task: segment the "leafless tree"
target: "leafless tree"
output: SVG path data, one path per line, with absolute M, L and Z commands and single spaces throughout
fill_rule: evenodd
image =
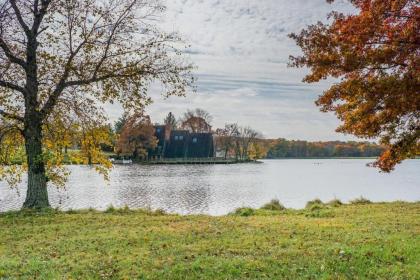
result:
M 211 123 L 213 119 L 210 113 L 202 109 L 196 108 L 198 109 L 192 110 L 188 110 L 184 115 L 181 121 L 181 127 L 188 130 L 192 132 L 211 132 L 212 126 L 211 128 Z
M 239 127 L 236 123 L 234 124 L 226 124 L 224 128 L 216 130 L 216 143 L 217 149 L 222 150 L 224 153 L 224 158 L 226 159 L 229 153 L 235 146 L 235 141 L 236 139 L 239 135 Z
M 243 160 L 247 160 L 248 158 L 248 153 L 250 146 L 257 138 L 261 136 L 260 133 L 253 129 L 247 126 L 248 127 L 239 127 L 238 130 L 237 136 L 235 139 L 235 145 L 236 157 L 239 159 Z

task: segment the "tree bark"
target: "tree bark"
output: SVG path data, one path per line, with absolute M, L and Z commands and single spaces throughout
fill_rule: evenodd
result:
M 49 207 L 47 187 L 47 181 L 45 165 L 43 157 L 42 144 L 43 137 L 42 132 L 42 127 L 43 117 L 38 108 L 39 107 L 38 98 L 38 80 L 37 57 L 36 50 L 38 45 L 35 37 L 32 33 L 30 37 L 28 34 L 27 53 L 27 61 L 26 72 L 27 76 L 25 90 L 26 91 L 25 98 L 24 134 L 28 169 L 28 175 L 27 194 L 26 199 L 23 205 L 23 208 L 34 208 L 36 209 Z
M 23 205 L 23 208 L 36 208 L 36 209 L 49 207 L 47 187 L 47 181 L 45 165 L 42 152 L 42 123 L 39 114 L 35 113 L 30 117 L 25 117 L 25 127 L 24 134 L 28 168 L 28 175 L 27 194 L 26 199 Z

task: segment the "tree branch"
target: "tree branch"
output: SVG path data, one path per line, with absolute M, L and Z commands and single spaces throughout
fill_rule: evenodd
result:
M 0 81 L 0 87 L 2 87 L 10 89 L 21 92 L 21 93 L 25 94 L 25 90 L 24 88 L 10 82 L 5 81 L 1 80 Z
M 22 59 L 16 56 L 12 53 L 10 49 L 7 45 L 3 38 L 0 38 L 0 48 L 3 49 L 4 52 L 6 56 L 10 61 L 11 62 L 19 65 L 26 69 L 26 62 Z
M 122 23 L 124 18 L 133 6 L 135 2 L 134 0 L 119 16 L 116 22 L 113 26 L 111 32 L 106 41 L 106 44 L 104 52 L 102 56 L 97 63 L 95 68 L 90 79 L 75 81 L 66 82 L 70 74 L 71 66 L 73 60 L 82 48 L 88 41 L 90 37 L 95 30 L 98 24 L 103 17 L 101 16 L 96 20 L 91 29 L 84 39 L 74 51 L 72 49 L 72 43 L 71 30 L 69 31 L 70 47 L 70 55 L 66 63 L 65 69 L 63 75 L 57 85 L 53 92 L 45 104 L 41 111 L 43 118 L 47 117 L 51 112 L 63 90 L 67 87 L 85 85 L 96 82 L 105 80 L 111 78 L 120 77 L 124 77 L 121 75 L 117 75 L 113 74 L 104 76 L 97 78 L 97 74 L 105 61 L 108 57 L 108 53 L 110 48 L 117 29 Z
M 4 111 L 5 110 L 0 109 L 0 115 L 6 118 L 12 119 L 22 122 L 24 122 L 24 118 L 21 117 Z
M 17 8 L 16 0 L 9 0 L 14 11 L 17 19 L 22 28 L 25 32 L 28 35 L 30 32 L 30 30 L 28 26 L 24 21 L 21 13 L 18 7 Z
M 34 15 L 35 17 L 33 25 L 31 30 L 33 34 L 38 34 L 38 31 L 42 21 L 47 11 L 47 9 L 51 1 L 52 0 L 42 0 L 41 3 L 41 7 L 42 8 L 38 9 L 38 4 L 39 0 L 38 0 L 34 2 Z
M 51 112 L 53 108 L 57 102 L 60 95 L 64 90 L 66 88 L 75 86 L 79 86 L 88 85 L 92 83 L 103 81 L 108 79 L 117 78 L 128 78 L 134 75 L 118 74 L 113 73 L 98 77 L 94 76 L 88 79 L 71 81 L 60 83 L 54 91 L 50 96 L 48 100 L 45 104 L 41 111 L 41 114 L 43 118 L 47 117 Z

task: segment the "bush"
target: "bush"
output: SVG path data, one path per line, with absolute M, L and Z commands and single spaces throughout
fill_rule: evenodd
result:
M 277 199 L 273 199 L 268 203 L 262 206 L 261 209 L 268 210 L 277 211 L 281 211 L 286 209 Z
M 324 204 L 321 200 L 317 198 L 317 199 L 312 200 L 307 202 L 306 205 L 305 209 L 306 208 L 311 208 L 312 205 L 322 205 Z
M 310 211 L 318 211 L 324 208 L 324 205 L 323 204 L 315 203 L 316 204 L 312 204 L 309 208 Z
M 339 207 L 343 205 L 343 203 L 338 199 L 334 199 L 330 201 L 327 203 L 329 206 L 335 207 Z
M 154 211 L 154 215 L 161 216 L 163 216 L 167 214 L 165 210 L 161 209 L 157 209 Z
M 373 203 L 369 200 L 361 196 L 360 198 L 355 199 L 351 201 L 350 200 L 350 204 L 362 205 L 365 204 L 369 204 Z
M 242 216 L 246 217 L 251 216 L 255 214 L 255 210 L 251 208 L 247 207 L 243 207 L 241 208 L 237 208 L 234 212 L 235 215 Z
M 106 213 L 112 213 L 116 212 L 116 208 L 112 205 L 111 205 L 103 212 Z

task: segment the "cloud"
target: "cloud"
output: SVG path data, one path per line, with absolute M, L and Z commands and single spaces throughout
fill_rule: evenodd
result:
M 333 115 L 319 112 L 314 103 L 318 96 L 332 84 L 331 80 L 316 84 L 305 84 L 300 81 L 308 71 L 304 69 L 292 69 L 287 67 L 289 55 L 300 54 L 294 42 L 287 35 L 293 32 L 298 32 L 303 28 L 320 20 L 325 21 L 327 14 L 333 9 L 348 13 L 353 11 L 347 1 L 336 1 L 332 6 L 323 0 L 166 0 L 167 11 L 160 24 L 163 29 L 169 32 L 178 32 L 191 47 L 186 50 L 185 55 L 198 66 L 195 74 L 198 79 L 197 86 L 198 92 L 189 94 L 187 98 L 170 98 L 166 100 L 161 98 L 159 88 L 155 86 L 150 92 L 156 102 L 147 109 L 154 121 L 160 122 L 170 110 L 179 116 L 188 109 L 199 107 L 207 110 L 215 116 L 215 126 L 220 127 L 229 122 L 236 122 L 259 129 L 266 137 L 281 137 L 312 140 L 351 139 L 335 132 L 338 122 Z M 112 119 L 116 118 L 121 109 L 113 106 L 109 111 Z
M 308 25 L 315 23 L 319 20 L 325 19 L 327 14 L 333 9 L 350 12 L 352 8 L 346 1 L 337 1 L 332 6 L 323 0 L 222 0 L 166 0 L 168 9 L 162 26 L 168 31 L 178 31 L 186 41 L 191 44 L 192 53 L 214 56 L 245 56 L 267 61 L 281 61 L 286 62 L 291 49 L 297 49 L 293 41 L 289 39 L 287 35 L 292 32 L 296 32 Z

